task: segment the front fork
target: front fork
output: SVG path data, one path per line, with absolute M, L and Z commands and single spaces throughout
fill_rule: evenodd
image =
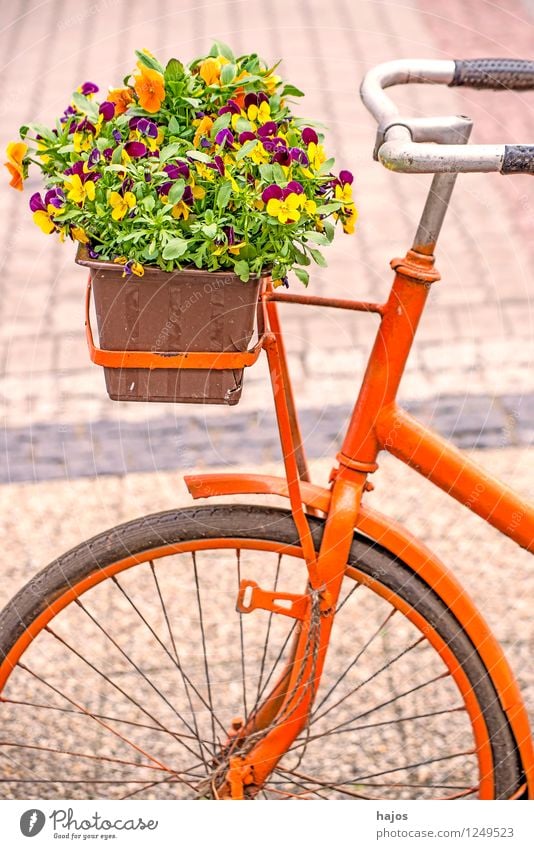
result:
M 332 488 L 332 500 L 318 557 L 309 573 L 309 590 L 304 596 L 296 597 L 281 593 L 266 593 L 253 586 L 250 604 L 244 607 L 244 586 L 240 592 L 241 612 L 248 612 L 257 607 L 292 616 L 300 621 L 289 659 L 283 672 L 274 688 L 229 744 L 233 755 L 222 786 L 218 788 L 218 798 L 239 799 L 254 797 L 268 779 L 279 761 L 306 726 L 321 679 L 340 592 L 366 477 L 366 473 L 341 468 Z M 244 750 L 252 742 L 251 748 Z

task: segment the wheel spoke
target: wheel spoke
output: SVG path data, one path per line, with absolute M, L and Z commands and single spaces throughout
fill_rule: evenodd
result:
M 197 565 L 196 552 L 191 552 L 193 564 L 196 593 L 197 603 L 199 615 L 199 622 L 204 660 L 204 668 L 207 688 L 208 702 L 211 724 L 213 752 L 216 748 L 215 715 L 213 705 L 211 685 L 205 633 L 199 582 Z

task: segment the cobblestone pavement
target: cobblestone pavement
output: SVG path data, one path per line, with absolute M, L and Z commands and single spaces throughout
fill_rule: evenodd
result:
M 431 0 L 405 2 L 295 0 L 291 3 L 235 0 L 193 4 L 163 0 L 150 6 L 138 0 L 101 0 L 74 8 L 64 0 L 36 3 L 17 0 L 4 10 L 4 29 L 0 35 L 3 81 L 1 144 L 14 137 L 17 126 L 29 120 L 49 121 L 64 108 L 69 93 L 85 78 L 104 86 L 122 77 L 132 64 L 134 46 L 145 46 L 163 56 L 192 56 L 207 48 L 213 36 L 231 43 L 237 51 L 254 48 L 270 58 L 283 57 L 283 74 L 308 93 L 299 111 L 324 121 L 330 128 L 330 142 L 340 166 L 354 169 L 361 217 L 357 235 L 338 239 L 329 253 L 329 269 L 317 269 L 310 289 L 316 294 L 383 299 L 390 279 L 389 259 L 407 249 L 429 178 L 389 174 L 370 158 L 375 128 L 356 95 L 363 72 L 377 62 L 396 57 L 442 57 L 483 55 L 528 56 L 532 43 L 531 6 L 515 0 L 502 5 L 454 0 L 438 11 Z M 0 408 L 10 460 L 1 473 L 2 480 L 43 478 L 141 467 L 117 458 L 118 434 L 126 443 L 121 453 L 134 456 L 149 441 L 151 456 L 143 463 L 158 469 L 188 461 L 209 438 L 206 423 L 213 423 L 212 449 L 226 462 L 234 462 L 246 428 L 249 454 L 256 447 L 268 458 L 273 450 L 271 420 L 255 411 L 265 409 L 270 396 L 264 363 L 249 371 L 241 407 L 232 410 L 112 403 L 106 398 L 101 370 L 89 364 L 82 331 L 84 272 L 72 263 L 73 250 L 45 237 L 32 223 L 25 202 L 38 185 L 33 178 L 24 197 L 4 188 L 0 193 Z M 476 444 L 472 434 L 484 431 L 481 444 L 510 444 L 505 417 L 518 418 L 523 443 L 532 429 L 534 310 L 531 303 L 533 186 L 530 178 L 470 175 L 460 179 L 437 259 L 444 280 L 434 287 L 401 390 L 405 403 L 434 410 L 436 427 L 448 431 L 452 415 L 459 444 Z M 286 306 L 283 315 L 291 368 L 307 428 L 319 436 L 315 456 L 334 438 L 354 396 L 374 332 L 371 318 Z M 534 93 L 487 93 L 414 86 L 394 93 L 401 108 L 416 114 L 466 113 L 475 116 L 474 141 L 532 141 Z M 486 425 L 484 408 L 493 410 Z M 452 399 L 460 414 L 451 413 Z M 260 421 L 255 432 L 247 425 Z

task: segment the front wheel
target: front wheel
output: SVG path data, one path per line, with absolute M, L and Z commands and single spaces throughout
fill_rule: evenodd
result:
M 36 575 L 0 613 L 0 795 L 4 798 L 215 798 L 230 742 L 272 690 L 290 656 L 297 620 L 259 610 L 244 615 L 236 612 L 237 589 L 243 577 L 256 581 L 263 589 L 301 593 L 307 575 L 290 511 L 233 505 L 167 511 L 123 524 L 76 547 Z M 365 538 L 355 534 L 346 571 L 323 676 L 308 723 L 256 797 L 260 799 L 353 799 L 510 798 L 519 792 L 523 780 L 514 738 L 492 683 L 474 644 L 435 592 L 398 559 Z M 325 522 L 309 518 L 315 544 L 319 546 Z

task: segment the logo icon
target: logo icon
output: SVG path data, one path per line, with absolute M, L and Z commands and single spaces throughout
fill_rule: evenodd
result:
M 40 833 L 44 826 L 46 821 L 45 813 L 38 809 L 29 809 L 23 813 L 20 819 L 20 829 L 23 835 L 27 837 L 33 837 Z

